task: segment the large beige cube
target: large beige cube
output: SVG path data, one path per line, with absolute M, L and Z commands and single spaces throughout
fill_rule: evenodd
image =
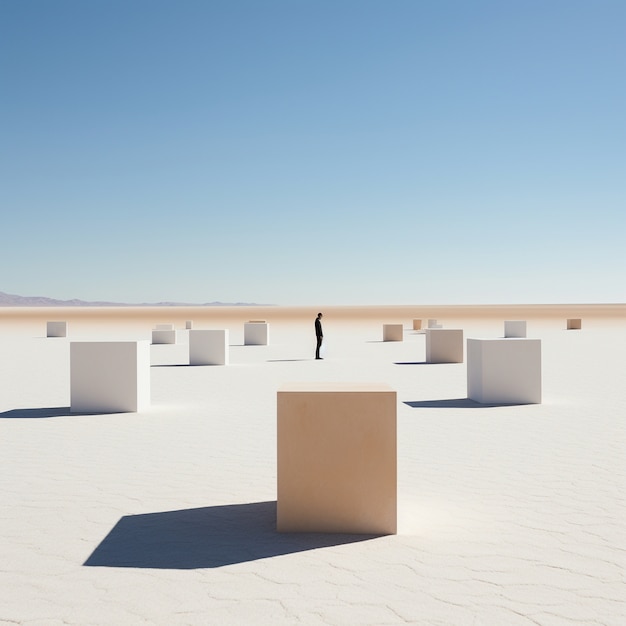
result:
M 510 320 L 504 322 L 504 338 L 525 338 L 527 335 L 527 322 L 522 320 Z
M 244 345 L 269 345 L 269 324 L 264 321 L 259 321 L 253 320 L 244 324 Z
M 228 365 L 229 361 L 229 332 L 227 329 L 221 330 L 199 330 L 189 329 L 189 361 L 190 365 Z
M 422 320 L 420 319 L 413 319 L 413 323 L 412 326 L 413 330 L 421 330 L 422 328 Z
M 541 340 L 521 338 L 495 338 L 491 339 L 467 339 L 467 376 L 468 398 L 483 404 L 540 404 L 542 395 L 541 370 Z
M 582 327 L 582 319 L 580 318 L 570 318 L 572 319 L 567 319 L 567 329 L 569 330 L 574 329 L 578 329 L 579 331 Z
M 63 321 L 47 321 L 47 337 L 67 337 L 67 322 Z
M 403 341 L 403 324 L 383 324 L 383 341 Z
M 150 349 L 147 341 L 95 341 L 91 342 L 70 342 L 70 360 L 71 412 L 92 413 L 136 412 L 147 408 L 150 403 Z
M 282 386 L 277 395 L 277 462 L 278 466 L 277 529 L 281 532 L 307 532 L 395 534 L 397 529 L 396 391 L 382 383 L 296 383 Z
M 463 329 L 458 329 L 429 328 L 425 330 L 426 342 L 426 363 L 462 363 L 464 350 L 463 339 Z

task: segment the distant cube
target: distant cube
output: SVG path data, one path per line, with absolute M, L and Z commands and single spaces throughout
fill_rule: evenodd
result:
M 573 318 L 571 319 L 567 319 L 567 329 L 570 330 L 575 329 L 580 330 L 582 327 L 582 319 L 580 318 Z
M 468 398 L 483 404 L 540 404 L 542 397 L 541 368 L 541 340 L 521 338 L 495 338 L 491 339 L 467 339 L 467 376 Z
M 186 326 L 184 327 L 188 330 L 192 329 L 193 327 L 193 321 L 186 321 Z
M 195 330 L 191 329 L 189 332 L 189 365 L 228 365 L 229 361 L 229 330 Z
M 413 330 L 421 330 L 422 326 L 422 320 L 420 319 L 413 319 L 413 326 L 412 324 Z
M 438 321 L 435 319 L 428 319 L 428 328 L 442 328 L 442 325 L 438 324 Z
M 176 344 L 177 340 L 177 330 L 162 330 L 158 329 L 152 331 L 152 344 Z
M 463 329 L 458 329 L 429 328 L 425 330 L 426 340 L 426 363 L 462 363 L 464 347 L 463 342 Z
M 264 321 L 251 321 L 244 324 L 244 345 L 269 345 L 269 324 Z
M 504 338 L 526 338 L 527 334 L 527 321 L 504 321 Z
M 395 534 L 397 529 L 396 391 L 384 384 L 316 383 L 284 385 L 277 393 L 277 531 L 282 532 L 307 532 Z
M 403 341 L 403 324 L 383 324 L 383 341 Z
M 150 354 L 148 341 L 97 341 L 95 342 L 70 342 L 70 364 L 71 412 L 86 413 L 138 412 L 150 406 Z
M 47 321 L 47 337 L 67 337 L 67 322 L 63 321 Z

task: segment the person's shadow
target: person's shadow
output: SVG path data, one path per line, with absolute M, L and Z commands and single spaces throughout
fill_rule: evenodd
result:
M 276 528 L 276 501 L 270 501 L 199 508 L 124 516 L 119 521 L 84 563 L 85 566 L 128 567 L 139 568 L 180 569 L 213 568 L 298 552 L 373 539 L 379 535 L 304 533 L 277 533 Z

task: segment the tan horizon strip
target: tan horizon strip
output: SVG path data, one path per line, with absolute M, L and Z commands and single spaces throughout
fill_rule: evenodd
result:
M 583 318 L 626 319 L 626 304 L 610 304 L 464 305 L 422 305 L 278 306 L 209 306 L 177 307 L 173 306 L 107 307 L 0 307 L 0 324 L 6 323 L 47 321 L 53 317 L 75 322 L 104 323 L 126 323 L 131 322 L 155 324 L 162 321 L 164 313 L 176 324 L 181 324 L 192 318 L 199 324 L 215 324 L 227 321 L 234 323 L 247 323 L 250 319 L 263 320 L 267 323 L 284 322 L 305 322 L 314 320 L 318 311 L 322 311 L 327 322 L 371 321 L 410 322 L 413 318 L 460 319 L 524 319 Z

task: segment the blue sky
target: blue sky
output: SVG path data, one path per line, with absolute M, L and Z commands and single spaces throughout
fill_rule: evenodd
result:
M 621 0 L 89 0 L 0 0 L 0 292 L 91 300 L 273 303 L 281 305 L 626 302 L 626 3 Z

